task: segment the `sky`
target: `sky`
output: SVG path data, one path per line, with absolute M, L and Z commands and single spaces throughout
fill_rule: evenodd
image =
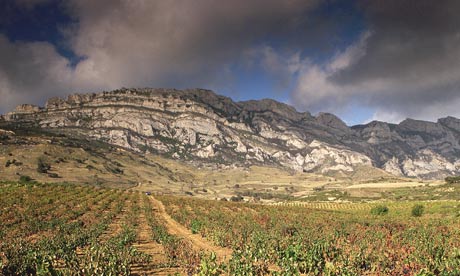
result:
M 397 123 L 407 118 L 435 121 L 441 117 L 451 116 L 460 117 L 460 0 L 403 0 L 234 0 L 230 1 L 198 0 L 0 0 L 0 113 L 6 113 L 23 103 L 42 105 L 49 97 L 116 89 L 128 87 L 207 88 L 238 101 L 253 99 L 271 98 L 292 105 L 300 112 L 330 112 L 339 116 L 349 125 L 365 123 L 375 120 Z

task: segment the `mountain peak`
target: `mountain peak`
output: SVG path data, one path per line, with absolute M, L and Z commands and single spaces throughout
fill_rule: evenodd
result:
M 295 121 L 299 120 L 306 116 L 310 115 L 311 116 L 308 112 L 304 113 L 300 113 L 293 107 L 287 104 L 270 99 L 263 99 L 259 100 L 255 100 L 241 101 L 237 103 L 241 108 L 247 111 L 252 111 L 259 112 L 270 111 L 276 113 L 289 119 Z
M 460 119 L 456 118 L 457 117 L 447 116 L 449 117 L 441 118 L 438 121 L 438 123 L 451 129 L 453 129 L 457 131 L 460 131 Z
M 353 173 L 359 166 L 374 166 L 409 176 L 426 177 L 440 177 L 460 172 L 460 130 L 460 120 L 450 117 L 440 119 L 437 123 L 408 119 L 397 125 L 375 122 L 350 128 L 334 114 L 320 113 L 314 118 L 309 112 L 301 113 L 291 106 L 269 99 L 238 102 L 205 89 L 189 89 L 183 90 L 142 88 L 124 89 L 95 93 L 69 95 L 66 99 L 50 98 L 44 108 L 24 104 L 0 118 L 0 128 L 13 130 L 23 128 L 40 129 L 44 131 L 97 140 L 138 153 L 153 153 L 198 164 L 232 166 L 266 165 L 283 167 L 299 171 L 315 171 L 323 173 L 338 171 Z
M 339 118 L 333 114 L 329 113 L 320 112 L 316 117 L 316 121 L 321 124 L 329 127 L 344 130 L 349 130 L 349 127 Z

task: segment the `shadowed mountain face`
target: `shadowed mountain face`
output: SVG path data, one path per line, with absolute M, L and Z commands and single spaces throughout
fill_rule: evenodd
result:
M 378 167 L 393 174 L 426 178 L 436 178 L 458 173 L 460 169 L 460 120 L 452 117 L 439 119 L 437 123 L 408 119 L 397 125 L 374 121 L 368 124 L 349 127 L 336 116 L 322 112 L 316 117 L 307 112 L 299 113 L 291 106 L 268 99 L 256 101 L 234 102 L 229 98 L 217 95 L 211 91 L 199 89 L 189 90 L 155 89 L 123 89 L 109 92 L 69 95 L 67 99 L 51 98 L 43 108 L 30 105 L 22 105 L 0 118 L 0 129 L 30 128 L 62 133 L 99 140 L 140 153 L 148 152 L 161 154 L 175 159 L 190 160 L 200 164 L 219 164 L 223 167 L 231 165 L 244 166 L 254 164 L 277 165 L 299 171 L 330 173 L 353 173 L 359 168 Z

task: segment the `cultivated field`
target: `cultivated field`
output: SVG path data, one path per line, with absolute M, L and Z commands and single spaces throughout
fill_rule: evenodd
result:
M 42 184 L 24 181 L 19 183 L 11 182 L 0 184 L 0 266 L 2 275 L 260 275 L 460 275 L 460 203 L 455 200 L 415 201 L 385 201 L 368 203 L 310 202 L 290 202 L 273 205 L 204 200 L 189 197 L 146 195 L 136 190 L 121 190 L 69 184 Z M 456 187 L 445 186 L 446 190 L 456 192 Z

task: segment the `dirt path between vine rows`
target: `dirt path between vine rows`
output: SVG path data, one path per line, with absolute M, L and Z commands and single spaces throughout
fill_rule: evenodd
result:
M 133 207 L 133 205 L 130 199 L 128 199 L 127 201 L 126 199 L 124 206 L 123 206 L 121 211 L 114 217 L 112 221 L 108 226 L 106 230 L 98 237 L 98 242 L 100 243 L 108 241 L 111 238 L 117 235 L 122 232 L 122 227 L 126 219 L 128 212 L 129 209 Z M 105 213 L 109 212 L 109 210 L 104 210 Z
M 138 236 L 137 240 L 133 245 L 137 250 L 143 253 L 150 255 L 152 258 L 149 264 L 135 264 L 131 266 L 131 271 L 132 275 L 157 275 L 161 276 L 165 275 L 174 275 L 180 272 L 180 268 L 170 268 L 164 265 L 168 263 L 167 255 L 166 256 L 162 245 L 157 243 L 152 240 L 151 229 L 149 225 L 145 216 L 145 212 L 143 211 L 139 214 L 138 223 L 138 230 L 137 234 Z
M 211 243 L 204 238 L 197 234 L 192 234 L 191 231 L 186 228 L 170 217 L 166 211 L 164 206 L 162 202 L 152 197 L 149 197 L 153 204 L 154 211 L 158 213 L 163 220 L 165 221 L 165 225 L 169 233 L 185 239 L 191 242 L 195 250 L 200 251 L 211 251 L 215 253 L 219 262 L 225 261 L 230 259 L 232 254 L 232 249 L 216 246 Z

